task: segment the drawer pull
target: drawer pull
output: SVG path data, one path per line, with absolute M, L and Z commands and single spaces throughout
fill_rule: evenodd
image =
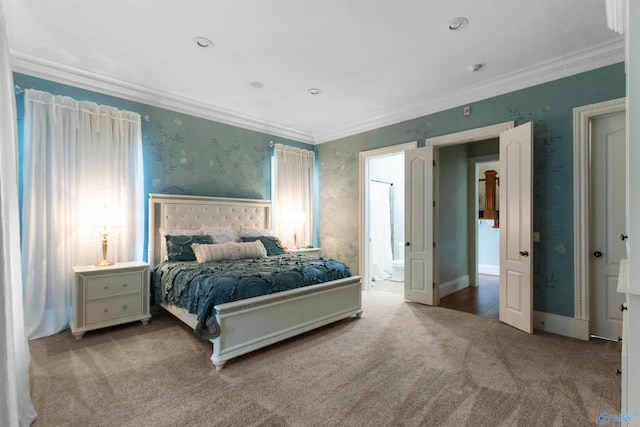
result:
M 123 287 L 127 287 L 127 284 L 125 283 L 124 282 Z
M 107 307 L 106 309 L 105 307 L 104 312 L 107 313 L 108 311 Z
M 104 286 L 104 289 L 107 290 L 110 288 L 108 286 Z
M 126 310 L 127 308 L 127 307 L 125 304 L 123 307 L 123 310 Z

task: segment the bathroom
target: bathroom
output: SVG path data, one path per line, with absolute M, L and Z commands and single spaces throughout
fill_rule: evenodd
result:
M 404 193 L 404 152 L 371 159 L 369 165 L 369 201 L 368 205 L 369 219 L 369 268 L 372 287 L 377 290 L 386 290 L 398 293 L 404 293 L 404 222 L 405 218 Z

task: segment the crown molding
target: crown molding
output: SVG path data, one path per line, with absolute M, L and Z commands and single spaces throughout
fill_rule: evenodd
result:
M 13 71 L 100 93 L 150 105 L 254 131 L 311 144 L 315 143 L 314 135 L 307 132 L 273 123 L 220 107 L 204 103 L 188 98 L 114 79 L 104 76 L 12 51 L 11 56 L 11 62 Z
M 474 102 L 577 74 L 621 62 L 625 61 L 625 46 L 624 37 L 620 37 L 610 42 L 601 44 L 585 50 L 551 60 L 538 65 L 500 76 L 477 85 L 465 87 L 406 109 L 358 123 L 354 125 L 326 133 L 316 134 L 316 145 L 424 116 Z
M 317 134 L 280 125 L 220 107 L 207 104 L 191 99 L 110 78 L 104 76 L 12 51 L 11 62 L 14 71 L 88 90 L 231 125 L 309 144 L 320 144 L 435 113 L 452 108 L 544 83 L 620 62 L 625 60 L 625 38 L 621 36 L 610 42 L 601 44 L 594 47 L 495 78 L 478 85 L 469 86 L 399 111 L 367 120 L 329 132 Z

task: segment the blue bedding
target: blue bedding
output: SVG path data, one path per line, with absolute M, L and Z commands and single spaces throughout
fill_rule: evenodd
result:
M 220 328 L 216 320 L 214 306 L 220 304 L 330 281 L 351 276 L 349 268 L 341 262 L 331 259 L 312 259 L 296 254 L 284 254 L 265 258 L 216 261 L 203 263 L 191 262 L 165 262 L 160 264 L 152 271 L 151 303 L 164 303 L 181 307 L 196 315 L 198 322 L 195 333 L 205 339 L 212 339 L 220 336 Z

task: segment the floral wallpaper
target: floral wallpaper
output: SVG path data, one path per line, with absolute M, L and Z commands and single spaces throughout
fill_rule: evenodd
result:
M 275 138 L 266 136 L 247 135 L 243 137 L 242 133 L 256 133 L 240 129 L 235 132 L 229 132 L 224 129 L 225 125 L 171 112 L 156 112 L 158 119 L 143 128 L 143 149 L 145 153 L 145 173 L 149 192 L 263 199 L 270 199 L 270 163 L 271 151 L 270 142 Z
M 424 139 L 512 120 L 518 125 L 531 120 L 534 124 L 534 229 L 541 233 L 541 242 L 534 244 L 534 310 L 566 316 L 574 316 L 573 248 L 573 108 L 625 96 L 624 64 L 616 64 L 555 81 L 472 103 L 470 116 L 463 116 L 462 107 L 447 110 L 315 146 L 318 156 L 319 214 L 319 237 L 324 256 L 343 260 L 358 274 L 359 192 L 359 152 L 416 140 L 423 146 Z M 146 192 L 171 193 L 265 199 L 270 197 L 270 142 L 287 144 L 307 149 L 315 149 L 310 145 L 85 90 L 21 74 L 14 72 L 14 83 L 24 88 L 33 88 L 137 112 L 142 115 L 143 148 Z M 18 121 L 22 120 L 20 103 L 18 98 Z
M 345 260 L 354 272 L 358 272 L 359 200 L 359 152 L 416 140 L 421 147 L 426 138 L 472 129 L 512 120 L 518 125 L 531 121 L 534 125 L 534 230 L 541 233 L 541 241 L 534 244 L 534 310 L 572 317 L 574 313 L 573 228 L 573 108 L 625 96 L 624 64 L 617 64 L 477 102 L 471 104 L 471 115 L 463 116 L 462 107 L 448 110 L 318 145 L 320 196 L 320 239 L 324 255 Z

